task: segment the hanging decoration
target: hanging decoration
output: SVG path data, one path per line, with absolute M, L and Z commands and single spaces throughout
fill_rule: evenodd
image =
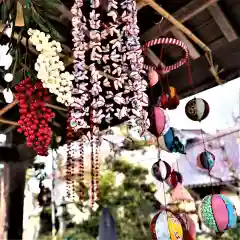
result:
M 157 137 L 160 137 L 165 131 L 166 133 L 166 127 L 168 127 L 167 122 L 166 116 L 165 115 L 164 110 L 159 107 L 152 107 L 151 111 L 150 109 L 150 115 L 149 113 L 150 119 L 150 126 L 149 131 Z
M 183 144 L 181 142 L 177 136 L 175 136 L 174 129 L 171 127 L 170 127 L 167 132 L 163 135 L 159 137 L 158 136 L 158 141 L 159 147 L 163 150 L 164 150 L 168 152 L 178 152 L 184 154 L 185 154 L 185 148 Z
M 164 210 L 160 210 L 153 218 L 151 223 L 150 228 L 152 235 L 152 239 L 155 240 L 170 240 L 168 239 L 175 240 L 183 240 L 183 230 L 182 226 L 180 222 L 171 212 Z
M 170 66 L 166 66 L 160 69 L 156 69 L 157 68 L 152 66 L 146 65 L 144 65 L 144 69 L 148 70 L 155 69 L 158 71 L 159 71 L 163 74 L 166 74 L 180 67 L 186 63 L 187 63 L 189 56 L 188 48 L 187 47 L 184 43 L 177 39 L 171 38 L 161 38 L 157 39 L 154 39 L 145 43 L 143 47 L 143 51 L 145 52 L 147 48 L 148 48 L 155 45 L 175 45 L 180 47 L 184 50 L 185 54 L 185 56 L 177 62 L 174 64 Z
M 197 158 L 197 166 L 202 169 L 206 170 L 210 172 L 214 166 L 215 162 L 215 156 L 210 152 L 205 150 L 205 151 L 199 154 Z
M 181 223 L 181 224 L 183 228 L 183 239 L 186 240 L 195 240 L 196 238 L 196 226 L 193 220 L 189 215 L 185 214 L 179 214 L 177 217 Z
M 203 120 L 209 115 L 209 111 L 210 109 L 208 104 L 204 99 L 198 98 L 194 98 L 187 103 L 185 107 L 185 112 L 188 118 L 192 120 L 193 121 L 197 121 L 201 122 Z
M 13 58 L 10 52 L 11 48 L 10 47 L 10 40 L 9 36 L 5 36 L 4 34 L 4 37 L 8 40 L 2 41 L 5 42 L 5 41 L 8 42 L 0 46 L 0 67 L 4 68 L 4 79 L 7 85 L 7 87 L 2 91 L 6 103 L 12 103 L 14 99 L 14 96 L 11 89 L 10 88 L 10 84 L 13 80 L 13 74 L 9 72 L 10 73 L 6 73 L 10 68 L 12 64 L 13 60 Z M 5 35 L 8 30 L 11 37 L 12 28 L 7 25 L 4 28 L 3 33 L 4 31 Z
M 63 63 L 60 59 L 59 55 L 62 50 L 60 42 L 54 40 L 50 42 L 50 35 L 45 33 L 38 30 L 29 29 L 28 33 L 30 37 L 29 39 L 36 49 L 40 53 L 35 64 L 35 69 L 38 73 L 37 76 L 43 83 L 43 87 L 49 89 L 49 91 L 57 96 L 56 100 L 61 103 L 67 106 L 71 105 L 73 102 L 72 93 L 71 95 L 72 87 L 72 81 L 75 77 L 73 75 L 66 71 Z
M 182 184 L 183 182 L 183 178 L 181 174 L 182 173 L 176 172 L 178 171 L 173 170 L 170 175 L 168 179 L 167 178 L 167 183 L 171 188 L 175 188 L 178 184 L 178 183 Z
M 88 3 L 76 2 L 72 10 L 73 16 L 73 34 L 75 65 L 74 64 L 75 85 L 73 91 L 74 101 L 71 113 L 71 125 L 75 131 L 91 132 L 90 129 L 91 121 L 94 126 L 95 135 L 99 129 L 105 129 L 109 126 L 115 125 L 125 121 L 133 117 L 144 130 L 149 127 L 147 110 L 143 109 L 148 107 L 148 97 L 146 93 L 147 83 L 140 74 L 143 66 L 143 59 L 138 38 L 139 31 L 137 25 L 136 6 L 136 2 L 132 0 L 119 3 L 114 1 L 108 3 L 107 12 L 101 11 L 101 7 L 99 1 L 90 1 L 90 7 Z M 86 63 L 89 67 L 86 71 Z M 132 72 L 129 77 L 128 72 Z M 89 38 L 86 34 L 89 33 Z
M 191 195 L 184 187 L 181 183 L 179 183 L 176 185 L 177 186 L 173 188 L 171 192 L 172 198 L 172 202 L 179 201 L 187 201 L 191 202 L 194 201 L 194 200 Z
M 50 108 L 46 107 L 46 102 L 50 101 L 48 90 L 44 89 L 42 84 L 39 80 L 35 83 L 31 81 L 30 77 L 23 80 L 15 87 L 16 92 L 16 98 L 19 102 L 20 111 L 19 109 L 20 116 L 18 132 L 22 133 L 23 132 L 26 137 L 28 146 L 36 150 L 37 154 L 41 156 L 48 156 L 48 147 L 51 142 L 52 132 L 49 124 L 55 116 L 55 115 Z
M 213 194 L 205 197 L 202 201 L 199 207 L 199 214 L 201 219 L 206 226 L 212 230 L 216 231 L 217 232 L 223 232 L 227 230 L 236 226 L 237 218 L 236 214 L 235 207 L 231 201 L 225 196 L 221 194 Z
M 170 176 L 171 172 L 171 167 L 167 162 L 159 160 L 160 161 L 155 162 L 152 167 L 152 173 L 155 178 L 159 181 L 162 182 L 164 181 Z
M 149 93 L 151 105 L 158 106 L 159 106 L 164 109 L 168 109 L 171 110 L 176 109 L 180 102 L 180 98 L 177 94 L 176 88 L 167 85 L 164 89 L 163 77 L 162 73 L 160 77 L 158 72 L 152 69 L 148 72 L 149 88 L 150 86 Z
M 109 1 L 104 5 L 97 0 L 92 0 L 89 2 L 84 2 L 80 0 L 76 0 L 71 10 L 73 15 L 72 22 L 73 28 L 72 33 L 74 46 L 73 50 L 74 62 L 74 85 L 72 91 L 73 101 L 70 112 L 70 125 L 73 130 L 83 136 L 87 136 L 92 149 L 91 165 L 92 177 L 90 192 L 91 204 L 97 198 L 99 169 L 98 150 L 100 143 L 100 130 L 106 129 L 110 126 L 116 125 L 130 119 L 134 119 L 144 132 L 149 126 L 148 114 L 147 110 L 148 106 L 148 95 L 145 93 L 147 88 L 147 82 L 142 78 L 143 68 L 143 59 L 138 34 L 136 3 L 134 0 L 127 0 L 118 2 L 114 0 Z M 85 141 L 82 137 L 79 141 Z
M 177 107 L 180 103 L 180 99 L 178 95 L 175 87 L 169 86 L 167 90 L 168 90 L 167 93 L 163 92 L 160 98 L 160 104 L 163 109 L 167 109 L 172 110 L 177 108 Z

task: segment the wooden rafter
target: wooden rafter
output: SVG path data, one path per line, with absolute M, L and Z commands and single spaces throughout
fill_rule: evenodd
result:
M 140 2 L 142 1 L 138 2 L 137 3 L 137 9 L 138 11 L 147 5 L 145 2 Z
M 145 2 L 150 6 L 157 12 L 165 18 L 172 24 L 180 30 L 186 35 L 193 41 L 201 48 L 206 52 L 211 52 L 211 51 L 205 43 L 204 43 L 195 35 L 186 27 L 179 21 L 173 16 L 170 14 L 158 4 L 153 0 L 144 0 L 144 2 Z
M 150 60 L 154 66 L 158 67 L 160 65 L 163 69 L 165 66 L 165 65 L 156 55 L 152 50 L 148 48 L 147 51 L 147 56 Z
M 179 30 L 175 28 L 171 30 L 172 33 L 175 37 L 176 38 L 180 40 L 185 43 L 185 44 L 187 47 L 189 51 L 189 53 L 192 59 L 194 59 L 194 60 L 200 57 L 201 56 L 197 49 L 195 47 L 187 37 Z
M 211 5 L 217 2 L 219 0 L 193 0 L 188 4 L 180 9 L 171 15 L 175 18 L 180 22 L 183 23 L 189 20 L 206 9 Z M 141 36 L 141 40 L 145 40 L 146 41 L 166 35 L 174 27 L 166 18 L 162 23 L 157 24 L 153 27 L 147 31 Z M 147 3 L 147 0 L 142 1 Z
M 215 3 L 208 7 L 208 10 L 210 14 L 211 14 L 214 19 L 216 23 L 219 27 L 226 39 L 230 42 L 235 40 L 239 37 L 238 36 L 236 32 L 233 28 L 229 21 L 223 12 L 220 7 L 217 3 Z

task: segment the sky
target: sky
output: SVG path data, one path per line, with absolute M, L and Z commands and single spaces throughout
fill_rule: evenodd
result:
M 181 100 L 179 105 L 176 110 L 167 111 L 169 116 L 170 120 L 172 126 L 178 129 L 202 129 L 209 133 L 213 133 L 219 130 L 227 128 L 233 126 L 234 123 L 233 118 L 234 111 L 238 116 L 240 105 L 240 77 L 223 85 L 212 88 L 197 94 L 195 96 L 196 97 L 202 98 L 207 101 L 210 107 L 210 112 L 208 117 L 200 123 L 191 121 L 185 114 L 185 107 L 186 103 L 194 97 L 194 96 L 189 97 Z

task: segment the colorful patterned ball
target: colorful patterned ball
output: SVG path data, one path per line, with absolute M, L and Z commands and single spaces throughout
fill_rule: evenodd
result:
M 170 176 L 171 172 L 171 167 L 167 162 L 159 160 L 159 161 L 154 163 L 152 167 L 152 173 L 155 178 L 159 181 L 163 182 L 164 181 Z
M 150 228 L 152 235 L 152 239 L 155 240 L 183 240 L 183 229 L 181 224 L 179 220 L 172 213 L 168 211 L 162 210 L 155 215 L 151 223 Z
M 178 172 L 174 170 L 173 170 L 167 180 L 167 184 L 172 188 L 175 188 L 178 184 L 178 183 L 182 184 L 183 183 L 183 179 L 182 175 Z
M 186 240 L 195 240 L 196 238 L 196 227 L 195 223 L 191 217 L 187 214 L 183 213 L 185 214 L 181 214 L 177 215 L 177 217 L 181 223 L 183 228 L 183 237 L 184 235 L 183 239 Z
M 208 151 L 206 151 L 202 152 L 202 153 L 198 155 L 197 160 L 197 166 L 202 169 L 204 169 L 210 171 L 211 171 L 214 166 L 215 162 L 215 157 L 212 153 Z
M 153 107 L 150 111 L 150 126 L 149 131 L 157 137 L 161 136 L 163 133 L 165 128 L 166 122 L 166 118 L 165 113 L 163 109 L 159 107 Z
M 236 226 L 237 218 L 235 207 L 231 201 L 225 196 L 221 194 L 216 194 L 212 195 L 209 195 L 204 198 L 201 203 L 199 207 L 199 214 L 201 219 L 206 226 L 211 229 L 217 232 L 223 232 L 227 230 Z
M 187 103 L 185 107 L 185 112 L 188 118 L 192 120 L 193 121 L 199 121 L 199 122 L 203 120 L 208 116 L 209 112 L 209 106 L 207 102 L 203 99 L 199 98 L 194 98 Z

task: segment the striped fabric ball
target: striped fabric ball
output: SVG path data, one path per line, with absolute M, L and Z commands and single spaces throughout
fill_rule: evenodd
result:
M 197 160 L 197 166 L 202 169 L 204 169 L 210 171 L 211 171 L 214 166 L 215 162 L 215 157 L 212 153 L 208 151 L 206 151 L 202 152 L 202 153 L 198 155 Z
M 201 203 L 199 207 L 199 214 L 201 219 L 206 226 L 211 229 L 217 232 L 223 232 L 235 226 L 237 221 L 237 217 L 235 209 L 235 207 L 231 201 L 225 196 L 221 194 L 215 194 L 213 195 L 209 195 L 204 198 Z
M 152 167 L 152 173 L 153 175 L 158 181 L 162 182 L 164 181 L 170 176 L 171 172 L 171 167 L 167 162 L 159 160 L 159 161 L 154 163 Z
M 165 113 L 163 109 L 159 107 L 153 107 L 150 111 L 150 126 L 149 131 L 157 137 L 161 136 L 163 133 L 164 132 L 167 118 L 166 119 Z
M 199 98 L 194 98 L 187 103 L 185 107 L 185 112 L 188 118 L 192 120 L 193 121 L 199 121 L 199 122 L 205 119 L 209 114 L 209 106 L 207 102 L 203 99 Z
M 181 224 L 177 217 L 172 214 L 171 212 L 163 210 L 162 210 L 156 214 L 152 220 L 150 227 L 150 228 L 152 235 L 152 239 L 155 240 L 183 240 L 183 229 Z

